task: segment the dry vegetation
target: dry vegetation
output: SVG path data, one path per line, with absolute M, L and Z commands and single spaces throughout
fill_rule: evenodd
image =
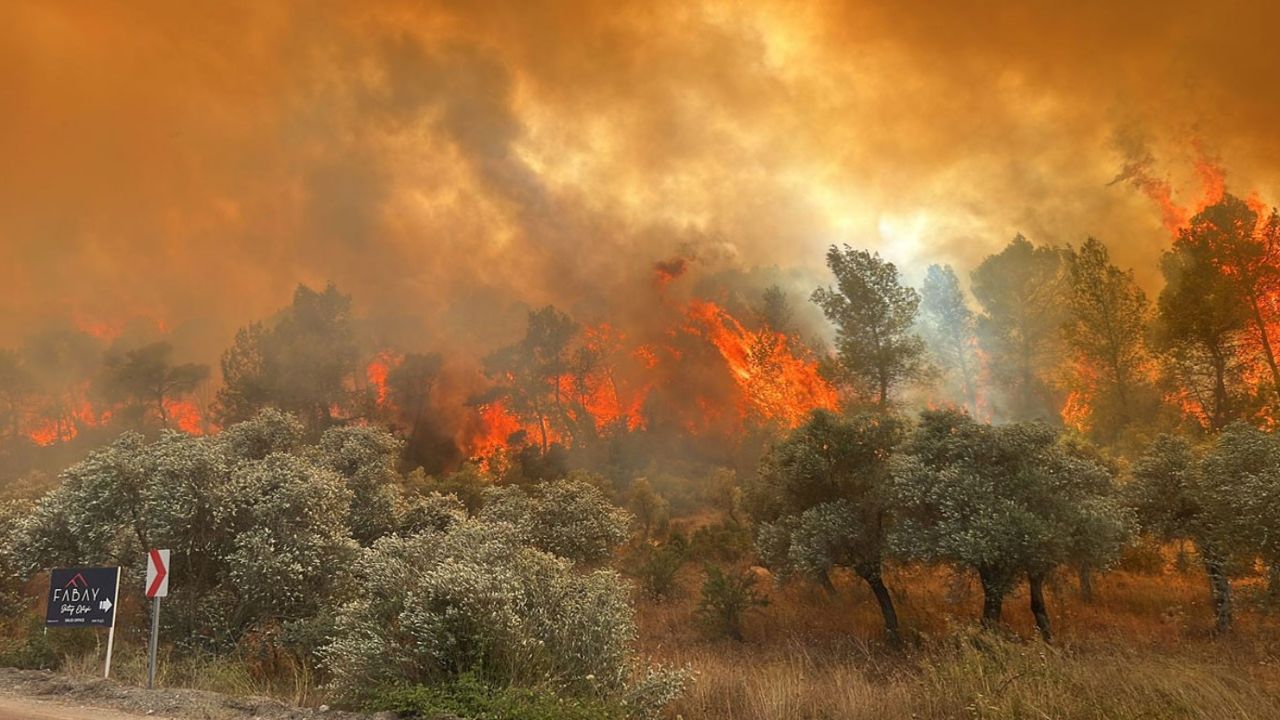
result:
M 698 680 L 672 710 L 678 717 L 732 720 L 824 718 L 1280 718 L 1280 617 L 1253 610 L 1242 613 L 1231 638 L 1214 638 L 1207 591 L 1200 573 L 1171 570 L 1155 575 L 1118 571 L 1095 579 L 1095 602 L 1081 602 L 1074 579 L 1060 578 L 1050 589 L 1050 604 L 1060 637 L 1052 646 L 1036 641 L 1023 587 L 1006 605 L 1007 636 L 978 633 L 973 624 L 982 600 L 975 580 L 941 571 L 898 569 L 890 576 L 904 624 L 914 634 L 902 649 L 889 648 L 882 640 L 879 612 L 865 584 L 848 576 L 836 576 L 837 595 L 829 596 L 815 586 L 796 583 L 767 588 L 772 602 L 747 621 L 747 643 L 711 640 L 697 633 L 693 617 L 698 580 L 691 566 L 682 582 L 685 591 L 668 603 L 641 602 L 639 609 L 643 650 L 665 662 L 688 664 L 696 670 Z M 1241 585 L 1241 608 L 1255 605 L 1255 588 Z

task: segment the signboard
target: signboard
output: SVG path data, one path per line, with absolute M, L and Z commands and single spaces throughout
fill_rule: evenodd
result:
M 59 568 L 51 570 L 51 581 L 46 614 L 46 627 L 114 627 L 120 571 L 119 567 L 107 568 L 80 567 L 76 568 Z
M 147 558 L 147 569 L 145 589 L 147 598 L 155 598 L 166 597 L 168 593 L 170 549 L 150 549 Z

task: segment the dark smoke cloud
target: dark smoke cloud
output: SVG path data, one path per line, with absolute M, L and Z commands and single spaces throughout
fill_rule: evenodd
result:
M 624 327 L 648 328 L 677 311 L 679 292 L 654 287 L 654 263 L 695 256 L 689 274 L 771 278 L 801 302 L 820 278 L 823 248 L 834 241 L 878 248 L 916 280 L 930 261 L 952 262 L 964 272 L 1020 231 L 1036 241 L 1074 243 L 1096 234 L 1154 290 L 1155 258 L 1168 240 L 1157 207 L 1128 184 L 1107 185 L 1137 157 L 1188 201 L 1196 194 L 1197 141 L 1222 160 L 1231 190 L 1274 200 L 1280 157 L 1277 51 L 1267 35 L 1280 11 L 1263 3 L 711 3 L 619 2 L 122 3 L 20 2 L 0 10 L 0 158 L 0 346 L 57 322 L 121 325 L 142 317 L 181 331 L 183 353 L 211 361 L 239 326 L 286 304 L 295 284 L 333 281 L 353 295 L 381 342 L 479 355 L 519 333 L 525 309 L 555 302 L 589 323 L 607 318 Z

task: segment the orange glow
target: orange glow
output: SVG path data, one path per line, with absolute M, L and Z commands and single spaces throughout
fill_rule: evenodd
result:
M 819 375 L 816 362 L 799 358 L 792 352 L 791 342 L 786 335 L 766 329 L 754 331 L 747 329 L 726 311 L 713 303 L 704 301 L 692 301 L 686 311 L 694 332 L 701 330 L 720 353 L 740 390 L 744 408 L 765 419 L 781 421 L 789 427 L 798 426 L 814 409 L 837 409 L 839 402 L 837 391 Z
M 403 355 L 390 350 L 385 350 L 377 354 L 366 368 L 366 378 L 375 391 L 376 401 L 379 406 L 386 405 L 388 397 L 387 380 L 391 371 L 403 361 Z

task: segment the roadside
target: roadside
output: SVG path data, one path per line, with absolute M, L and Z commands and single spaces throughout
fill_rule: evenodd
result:
M 392 720 L 394 715 L 387 713 L 374 715 L 337 711 L 326 708 L 298 708 L 273 699 L 260 697 L 240 697 L 199 690 L 161 688 L 150 690 L 103 679 L 71 677 L 51 672 L 0 668 L 0 720 L 132 720 L 139 718 L 178 720 Z

